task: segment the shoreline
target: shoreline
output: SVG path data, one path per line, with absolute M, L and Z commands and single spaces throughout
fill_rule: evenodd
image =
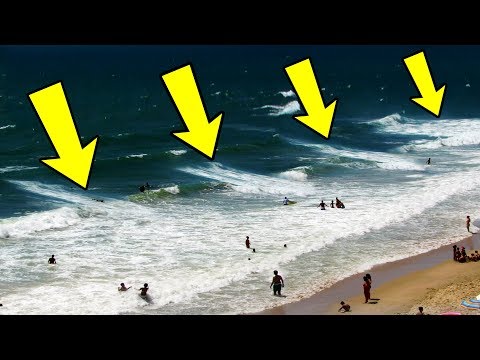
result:
M 251 315 L 345 315 L 337 311 L 342 300 L 346 302 L 352 306 L 352 311 L 344 314 L 386 315 L 410 313 L 423 305 L 426 313 L 434 313 L 423 302 L 428 302 L 425 297 L 435 297 L 432 293 L 450 286 L 454 282 L 460 285 L 480 276 L 480 261 L 468 263 L 460 263 L 453 261 L 452 245 L 464 246 L 468 254 L 475 250 L 480 250 L 480 234 L 474 233 L 459 241 L 424 253 L 400 260 L 374 266 L 363 273 L 355 274 L 340 281 L 308 298 L 261 311 Z M 365 273 L 370 273 L 373 279 L 371 293 L 372 300 L 378 298 L 378 300 L 365 305 L 362 286 L 363 282 L 362 278 Z M 472 310 L 460 306 L 461 298 L 455 311 L 460 311 L 464 314 L 480 314 L 480 310 Z M 480 283 L 478 291 L 471 289 L 475 295 L 480 294 Z M 450 292 L 456 290 L 450 287 Z

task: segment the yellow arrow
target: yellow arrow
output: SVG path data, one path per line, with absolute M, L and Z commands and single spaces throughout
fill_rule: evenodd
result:
M 197 87 L 195 78 L 190 64 L 189 64 L 161 76 L 183 122 L 188 131 L 184 132 L 171 132 L 172 136 L 176 137 L 195 150 L 209 159 L 214 160 L 218 140 L 224 113 L 220 112 L 211 123 L 209 122 L 200 93 Z
M 69 107 L 62 86 L 61 82 L 59 82 L 29 94 L 29 98 L 46 132 L 49 139 L 56 151 L 58 157 L 44 158 L 39 160 L 45 164 L 79 186 L 86 190 L 87 189 L 90 176 L 92 161 L 95 153 L 98 136 L 93 139 L 88 145 L 82 148 L 74 120 L 71 115 Z
M 446 85 L 444 85 L 438 90 L 435 89 L 434 83 L 424 52 L 422 51 L 403 59 L 403 60 L 417 88 L 420 93 L 421 97 L 411 97 L 410 100 L 416 103 L 421 107 L 430 112 L 438 118 L 440 115 L 443 102 L 444 93 L 446 89 Z
M 317 133 L 328 139 L 332 128 L 337 99 L 336 99 L 325 108 L 319 87 L 309 58 L 284 68 L 301 102 L 308 115 L 298 116 L 294 116 L 293 118 Z

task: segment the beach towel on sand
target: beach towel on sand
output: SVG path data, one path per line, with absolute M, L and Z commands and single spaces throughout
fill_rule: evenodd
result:
M 439 315 L 463 315 L 459 312 L 449 311 L 449 312 L 442 313 Z
M 465 300 L 462 300 L 461 305 L 467 308 L 472 309 L 480 309 L 480 303 L 475 303 L 477 304 L 470 303 Z

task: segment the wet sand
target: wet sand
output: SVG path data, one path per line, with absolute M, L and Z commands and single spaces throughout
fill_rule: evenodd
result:
M 390 315 L 415 314 L 422 305 L 426 314 L 438 314 L 449 311 L 455 311 L 470 315 L 480 315 L 480 309 L 468 309 L 460 305 L 463 299 L 473 298 L 480 294 L 480 262 L 457 263 L 453 259 L 453 243 L 429 252 L 386 264 L 375 266 L 364 273 L 349 277 L 318 293 L 309 298 L 263 311 L 255 315 Z M 476 250 L 480 251 L 480 234 L 473 234 L 458 242 L 457 246 L 464 246 L 468 254 Z M 363 277 L 365 273 L 370 273 L 372 277 L 371 301 L 366 305 L 363 293 Z M 351 305 L 351 312 L 345 313 L 338 312 L 342 300 Z

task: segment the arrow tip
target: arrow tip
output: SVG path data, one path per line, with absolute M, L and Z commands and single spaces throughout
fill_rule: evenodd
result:
M 411 100 L 437 117 L 441 116 L 440 115 L 443 102 L 444 94 L 446 89 L 446 85 L 444 85 L 438 90 L 430 93 L 422 97 L 412 98 Z
M 61 158 L 39 159 L 43 163 L 59 173 L 71 181 L 85 190 L 88 188 L 88 184 L 91 172 L 91 167 L 96 149 L 98 137 L 97 135 L 89 144 L 83 148 L 77 149 L 73 149 L 70 151 L 63 154 Z
M 223 117 L 224 113 L 222 111 L 212 122 L 199 126 L 192 131 L 182 132 L 172 132 L 171 135 L 178 138 L 193 149 L 209 159 L 210 160 L 214 160 L 218 140 Z

